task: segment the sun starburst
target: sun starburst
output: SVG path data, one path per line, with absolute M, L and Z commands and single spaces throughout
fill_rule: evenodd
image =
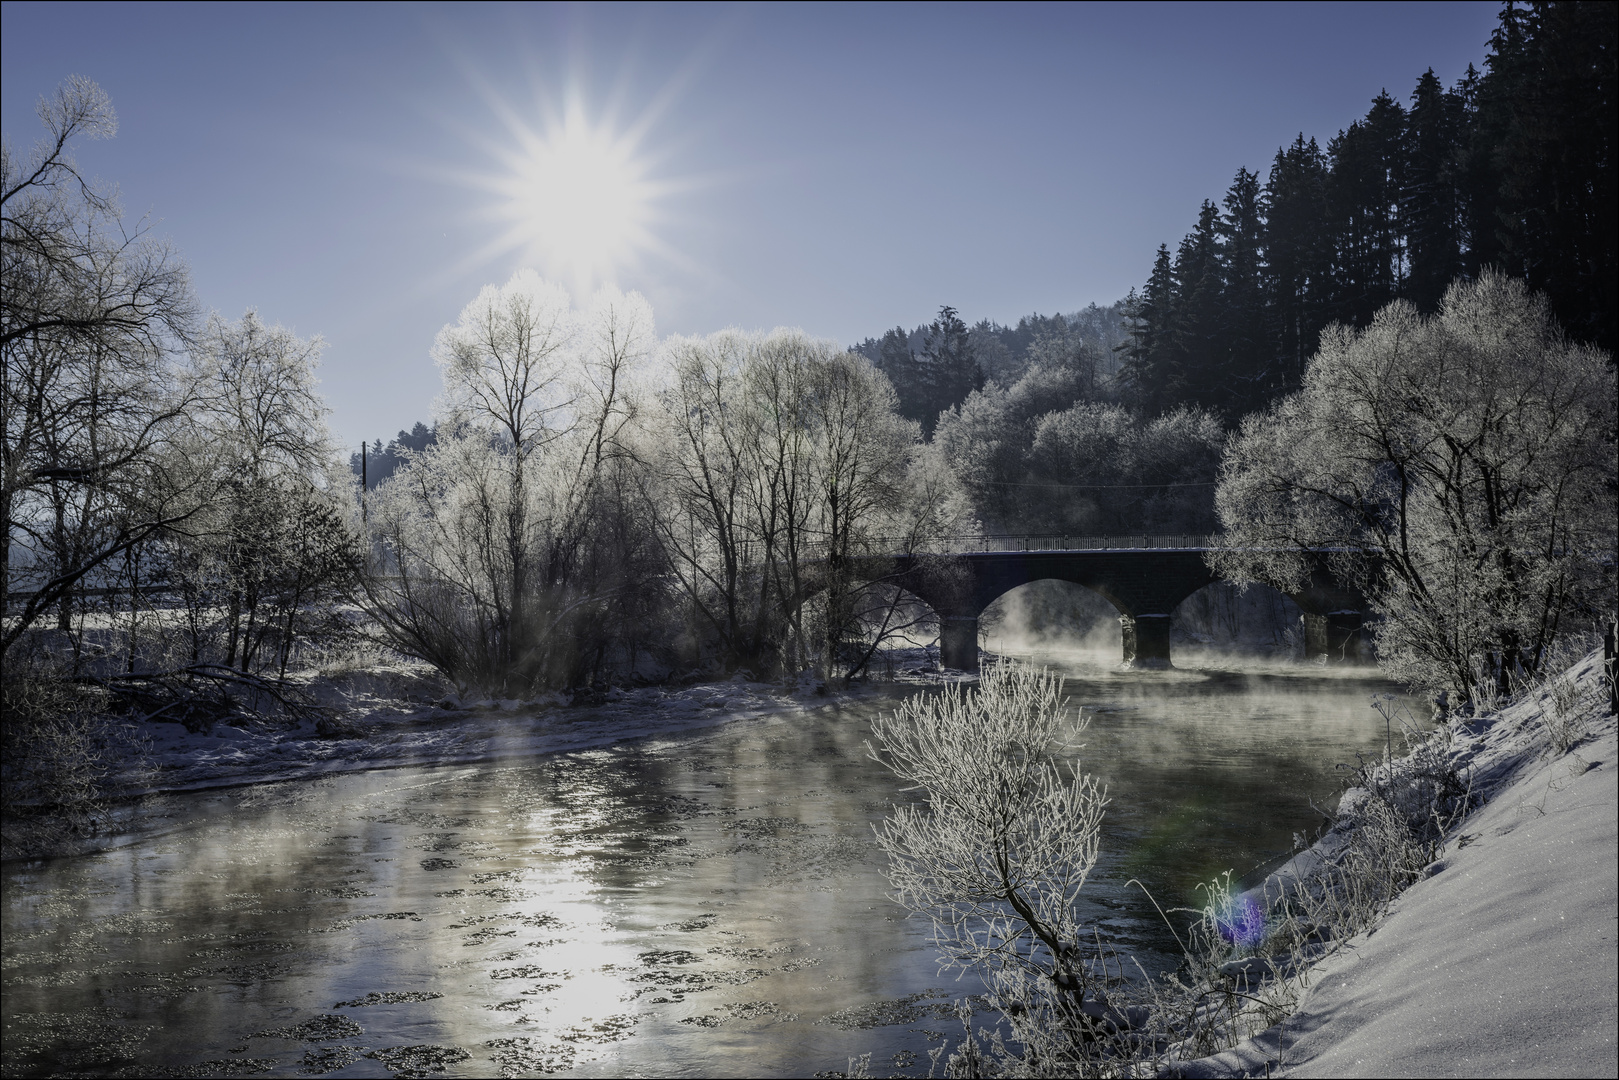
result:
M 637 153 L 636 139 L 614 131 L 606 122 L 591 123 L 582 106 L 574 104 L 556 121 L 538 133 L 524 126 L 513 132 L 517 145 L 500 155 L 507 172 L 489 183 L 498 196 L 497 214 L 507 225 L 499 246 L 520 250 L 525 262 L 540 269 L 546 276 L 586 288 L 612 281 L 617 272 L 657 245 L 650 231 L 658 185 L 649 178 L 646 163 Z

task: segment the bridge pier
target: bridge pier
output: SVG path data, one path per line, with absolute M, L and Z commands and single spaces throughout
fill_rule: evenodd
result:
M 940 615 L 940 658 L 942 666 L 968 672 L 979 671 L 979 632 L 977 616 L 952 616 Z
M 1305 636 L 1305 655 L 1308 660 L 1334 665 L 1358 665 L 1366 662 L 1363 647 L 1363 613 L 1353 610 L 1338 610 L 1322 615 L 1307 612 L 1303 615 Z
M 1131 615 L 1120 615 L 1122 633 L 1124 666 L 1131 670 L 1164 669 L 1171 667 L 1170 654 L 1170 641 L 1171 617 L 1167 614 L 1153 614 Z

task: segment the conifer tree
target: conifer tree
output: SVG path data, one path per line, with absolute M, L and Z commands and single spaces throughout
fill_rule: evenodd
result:
M 1497 215 L 1502 265 L 1548 295 L 1557 318 L 1574 336 L 1614 349 L 1619 281 L 1615 275 L 1616 193 L 1614 178 L 1615 53 L 1619 11 L 1614 4 L 1536 1 L 1525 6 L 1507 3 L 1493 37 L 1480 92 L 1481 134 L 1499 178 Z
M 1478 105 L 1482 74 L 1470 63 L 1467 70 L 1450 91 L 1457 113 L 1457 127 L 1455 153 L 1455 188 L 1458 242 L 1461 265 L 1458 276 L 1468 280 L 1476 278 L 1484 266 L 1499 266 L 1496 205 L 1498 184 L 1490 152 L 1481 138 L 1481 118 Z
M 924 385 L 924 375 L 915 352 L 911 349 L 907 332 L 899 325 L 884 333 L 875 358 L 876 367 L 887 375 L 896 392 L 900 414 L 907 419 L 924 423 L 930 405 L 929 396 Z
M 1217 362 L 1224 372 L 1208 404 L 1232 420 L 1264 404 L 1276 380 L 1271 345 L 1266 327 L 1266 300 L 1261 268 L 1264 223 L 1261 214 L 1258 174 L 1240 169 L 1223 202 L 1224 212 L 1217 225 L 1221 246 L 1223 293 Z
M 1158 404 L 1160 411 L 1180 402 L 1217 409 L 1227 375 L 1226 356 L 1220 341 L 1223 318 L 1224 283 L 1218 235 L 1220 213 L 1213 202 L 1205 199 L 1195 229 L 1184 238 L 1177 253 L 1174 270 L 1178 298 L 1172 322 L 1172 341 L 1168 387 L 1171 399 Z
M 1328 234 L 1329 216 L 1327 201 L 1328 167 L 1326 157 L 1313 138 L 1306 141 L 1301 133 L 1292 146 L 1277 152 L 1263 195 L 1263 210 L 1266 218 L 1264 260 L 1280 387 L 1290 389 L 1299 385 L 1307 358 L 1315 352 L 1321 328 L 1326 324 L 1332 284 L 1332 245 Z
M 1461 95 L 1445 91 L 1431 67 L 1419 79 L 1408 116 L 1405 168 L 1400 196 L 1400 221 L 1405 233 L 1408 269 L 1404 293 L 1424 313 L 1435 311 L 1451 281 L 1463 272 L 1458 161 L 1464 117 Z
M 1150 410 L 1168 398 L 1171 373 L 1169 350 L 1172 342 L 1171 326 L 1174 314 L 1175 286 L 1171 258 L 1167 245 L 1160 245 L 1149 280 L 1139 295 L 1133 293 L 1130 299 L 1128 340 L 1123 347 L 1125 360 L 1120 373 L 1137 405 Z
M 919 418 L 922 425 L 924 438 L 930 439 L 939 413 L 960 403 L 973 391 L 983 387 L 984 377 L 970 341 L 968 328 L 953 307 L 946 305 L 940 308 L 938 317 L 929 326 L 921 360 L 923 394 L 927 403 L 926 414 Z
M 1214 409 L 1229 420 L 1297 387 L 1325 327 L 1335 321 L 1362 327 L 1392 300 L 1405 298 L 1423 312 L 1434 311 L 1454 281 L 1477 279 L 1493 266 L 1545 293 L 1570 336 L 1614 352 L 1619 334 L 1619 196 L 1614 179 L 1616 54 L 1619 50 L 1619 5 L 1546 0 L 1505 3 L 1482 73 L 1473 66 L 1447 91 L 1430 68 L 1418 79 L 1409 111 L 1384 91 L 1366 113 L 1322 148 L 1303 134 L 1276 154 L 1262 191 L 1254 175 L 1240 170 L 1219 214 L 1208 201 L 1174 257 L 1162 246 L 1144 290 L 1131 296 L 1122 377 L 1138 407 L 1153 413 L 1188 404 Z
M 1329 191 L 1336 245 L 1334 318 L 1356 325 L 1364 325 L 1371 316 L 1398 295 L 1404 277 L 1403 238 L 1399 232 L 1398 209 L 1405 131 L 1405 112 L 1402 106 L 1385 92 L 1379 93 L 1365 119 L 1352 124 L 1329 143 L 1331 181 Z

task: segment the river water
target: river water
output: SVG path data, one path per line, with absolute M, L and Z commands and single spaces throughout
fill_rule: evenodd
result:
M 649 1076 L 790 1076 L 845 1068 L 848 1056 L 873 1052 L 873 1072 L 926 1074 L 926 1049 L 960 1028 L 950 1003 L 980 987 L 939 975 L 924 925 L 891 903 L 871 831 L 899 795 L 897 781 L 864 754 L 870 716 L 911 689 L 858 702 L 732 724 L 698 734 L 495 765 L 399 769 L 180 797 L 164 832 L 98 855 L 4 865 L 4 1075 Z M 1340 787 L 1338 763 L 1383 750 L 1385 723 L 1367 705 L 1372 694 L 1394 690 L 1373 675 L 1219 664 L 1159 673 L 1123 673 L 1074 653 L 1035 657 L 1068 673 L 1070 702 L 1095 710 L 1080 758 L 1109 788 L 1102 858 L 1085 894 L 1088 913 L 1106 938 L 1156 972 L 1174 964 L 1173 938 L 1131 877 L 1141 879 L 1165 907 L 1202 903 L 1197 884 L 1228 870 L 1252 877 L 1288 854 L 1295 834 L 1315 830 Z

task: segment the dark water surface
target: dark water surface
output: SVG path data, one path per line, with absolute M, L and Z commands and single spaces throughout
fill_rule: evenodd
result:
M 174 828 L 111 853 L 4 866 L 4 1075 L 385 1075 L 790 1076 L 844 1068 L 847 1056 L 872 1051 L 874 1072 L 926 1073 L 925 1049 L 958 1028 L 949 1002 L 979 987 L 938 975 L 925 926 L 884 899 L 883 862 L 870 837 L 900 785 L 863 753 L 869 717 L 903 694 L 669 738 L 499 765 L 400 769 L 179 798 Z M 1086 899 L 1103 933 L 1154 971 L 1172 963 L 1173 939 L 1129 877 L 1142 878 L 1165 907 L 1201 903 L 1195 884 L 1223 871 L 1252 872 L 1286 856 L 1295 832 L 1315 829 L 1340 786 L 1335 764 L 1383 748 L 1384 723 L 1366 704 L 1388 686 L 1369 675 L 1334 677 L 1310 668 L 1119 673 L 1069 653 L 1036 657 L 1068 671 L 1071 702 L 1096 708 L 1081 756 L 1110 789 L 1102 857 Z

